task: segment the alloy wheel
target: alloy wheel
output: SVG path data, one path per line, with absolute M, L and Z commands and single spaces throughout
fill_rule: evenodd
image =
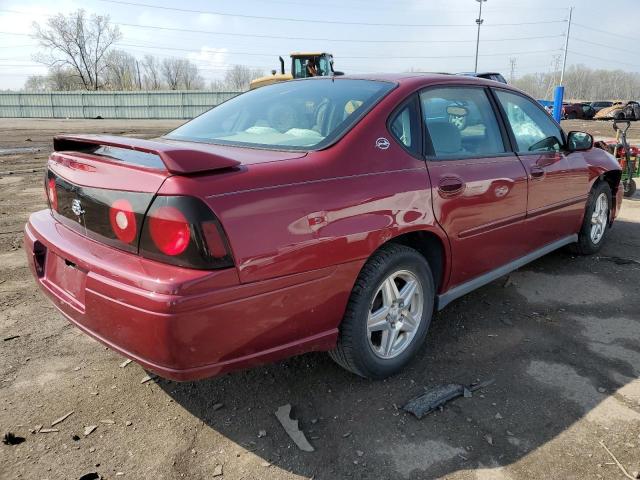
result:
M 390 359 L 396 357 L 406 350 L 411 343 L 421 323 L 424 306 L 424 297 L 422 285 L 415 274 L 407 270 L 399 270 L 388 275 L 375 292 L 370 306 L 367 322 L 367 332 L 369 344 L 374 354 L 383 359 Z
M 607 195 L 604 193 L 600 193 L 596 200 L 595 206 L 591 218 L 591 230 L 590 234 L 591 240 L 594 244 L 598 244 L 603 238 L 607 225 L 609 208 Z

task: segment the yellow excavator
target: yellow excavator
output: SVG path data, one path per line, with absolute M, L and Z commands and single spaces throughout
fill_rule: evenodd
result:
M 291 69 L 290 73 L 285 73 L 285 62 L 283 58 L 279 56 L 280 66 L 280 74 L 276 70 L 272 70 L 272 75 L 258 78 L 251 81 L 250 86 L 252 90 L 266 85 L 295 79 L 322 76 L 343 75 L 343 72 L 335 71 L 333 67 L 333 55 L 325 52 L 295 52 L 290 54 L 291 62 Z

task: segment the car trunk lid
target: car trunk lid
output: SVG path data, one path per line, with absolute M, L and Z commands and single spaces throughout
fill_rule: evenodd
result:
M 306 152 L 275 151 L 195 143 L 162 139 L 150 140 L 104 135 L 62 135 L 54 138 L 54 153 L 50 156 L 45 187 L 53 216 L 59 221 L 74 230 L 97 241 L 125 250 L 138 252 L 143 224 L 146 215 L 164 181 L 171 176 L 192 176 L 238 172 L 247 164 L 283 160 L 305 156 Z M 189 192 L 179 192 L 175 195 L 185 195 Z

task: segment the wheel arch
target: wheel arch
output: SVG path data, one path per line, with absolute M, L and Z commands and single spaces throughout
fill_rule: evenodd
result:
M 449 257 L 448 242 L 436 233 L 428 230 L 418 230 L 403 233 L 396 236 L 379 246 L 379 248 L 387 244 L 392 243 L 404 245 L 417 250 L 428 262 L 434 278 L 435 291 L 439 294 L 448 279 Z
M 615 198 L 618 189 L 620 185 L 622 174 L 622 170 L 610 170 L 603 173 L 598 177 L 598 181 L 603 181 L 608 183 L 611 189 L 612 197 Z

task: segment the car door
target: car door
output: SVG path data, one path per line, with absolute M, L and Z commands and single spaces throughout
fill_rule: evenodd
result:
M 577 232 L 583 217 L 589 182 L 588 168 L 581 151 L 567 155 L 565 151 L 565 137 L 559 125 L 535 102 L 517 92 L 495 89 L 495 94 L 504 116 L 515 149 L 527 171 L 529 183 L 527 209 L 527 228 L 531 234 L 531 239 L 538 248 Z
M 526 171 L 518 158 L 509 148 L 505 129 L 496 113 L 488 89 L 480 86 L 429 87 L 420 93 L 421 114 L 426 132 L 426 161 L 432 187 L 432 199 L 435 217 L 448 236 L 451 250 L 451 275 L 447 287 L 453 287 L 497 268 L 527 253 L 530 248 L 524 226 L 526 213 L 527 185 Z

